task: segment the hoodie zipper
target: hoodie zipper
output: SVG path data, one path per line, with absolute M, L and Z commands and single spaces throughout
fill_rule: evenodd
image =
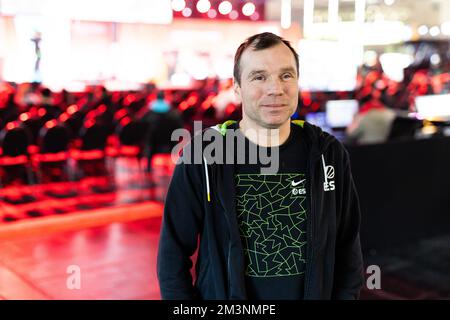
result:
M 210 196 L 210 185 L 209 180 L 208 167 L 207 162 L 205 157 L 203 155 L 204 164 L 204 168 L 206 179 L 207 197 L 207 201 L 209 202 L 211 201 Z

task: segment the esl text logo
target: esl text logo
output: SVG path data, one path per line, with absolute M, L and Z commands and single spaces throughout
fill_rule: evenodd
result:
M 335 190 L 335 187 L 334 180 L 330 180 L 333 179 L 335 175 L 335 171 L 333 166 L 329 165 L 327 167 L 324 160 L 324 156 L 322 154 L 322 160 L 324 172 L 325 181 L 324 184 L 324 191 L 331 191 Z

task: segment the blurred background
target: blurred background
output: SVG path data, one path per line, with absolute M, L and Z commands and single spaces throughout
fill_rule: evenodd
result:
M 362 209 L 361 238 L 366 266 L 377 265 L 381 271 L 381 289 L 362 290 L 363 299 L 450 299 L 450 293 L 450 2 L 445 0 L 168 0 L 76 0 L 0 0 L 0 299 L 160 299 L 156 273 L 156 254 L 164 199 L 174 166 L 169 153 L 176 142 L 169 141 L 172 131 L 182 127 L 194 132 L 193 121 L 201 121 L 204 127 L 240 117 L 241 109 L 235 98 L 232 86 L 233 59 L 236 48 L 249 36 L 266 30 L 290 40 L 300 55 L 299 104 L 293 118 L 306 120 L 335 135 L 349 151 Z M 81 282 L 79 289 L 70 285 L 72 270 L 79 270 Z

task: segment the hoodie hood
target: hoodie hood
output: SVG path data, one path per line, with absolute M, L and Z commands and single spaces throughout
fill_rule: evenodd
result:
M 299 126 L 304 129 L 305 138 L 312 151 L 314 156 L 319 156 L 324 153 L 330 144 L 337 139 L 328 133 L 323 131 L 321 128 L 311 124 L 303 120 L 293 120 L 290 122 L 295 125 Z M 226 134 L 228 129 L 236 129 L 237 121 L 233 120 L 228 120 L 221 124 L 209 128 L 211 128 L 220 132 L 224 137 Z

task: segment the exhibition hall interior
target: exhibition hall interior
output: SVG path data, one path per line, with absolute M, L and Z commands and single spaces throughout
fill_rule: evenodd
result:
M 161 300 L 157 272 L 157 257 L 161 226 L 167 193 L 181 148 L 188 140 L 174 140 L 172 133 L 180 128 L 192 136 L 211 126 L 242 118 L 242 104 L 236 95 L 233 72 L 235 51 L 246 38 L 261 32 L 271 32 L 288 40 L 299 55 L 298 105 L 291 119 L 306 121 L 335 136 L 348 152 L 361 211 L 360 233 L 365 279 L 359 298 L 366 300 L 450 300 L 450 1 L 444 0 L 130 0 L 0 0 L 0 300 Z M 374 281 L 374 273 L 379 272 L 380 278 Z

